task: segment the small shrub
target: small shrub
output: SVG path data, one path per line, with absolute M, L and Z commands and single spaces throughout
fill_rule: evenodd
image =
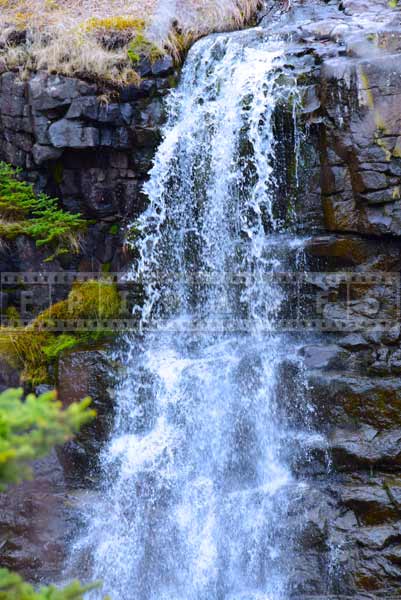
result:
M 32 473 L 28 461 L 45 456 L 55 444 L 63 444 L 71 438 L 85 424 L 93 419 L 96 413 L 88 408 L 91 402 L 88 397 L 80 403 L 73 403 L 64 411 L 54 392 L 48 392 L 37 397 L 32 394 L 23 399 L 23 389 L 10 389 L 5 392 L 0 393 L 0 490 L 4 491 L 7 485 L 17 483 L 25 479 L 31 479 Z
M 45 393 L 37 397 L 32 394 L 23 399 L 23 389 L 10 389 L 0 394 L 0 490 L 4 491 L 9 484 L 15 484 L 32 477 L 31 461 L 44 456 L 50 452 L 55 445 L 63 444 L 79 431 L 81 427 L 93 419 L 96 413 L 89 408 L 90 400 L 88 397 L 79 403 L 73 403 L 64 411 L 54 392 Z M 84 586 L 75 581 L 60 590 L 54 586 L 42 587 L 38 590 L 23 581 L 19 575 L 12 573 L 4 568 L 0 568 L 0 600 L 83 600 L 85 593 L 100 586 L 96 583 Z
M 73 582 L 63 589 L 59 589 L 54 586 L 43 587 L 37 591 L 29 584 L 23 581 L 19 575 L 11 572 L 6 569 L 0 569 L 0 600 L 83 600 L 85 593 L 98 587 L 98 584 L 94 584 L 83 586 L 77 581 Z
M 148 57 L 151 62 L 154 62 L 163 56 L 164 52 L 155 44 L 148 40 L 143 33 L 137 33 L 136 35 L 129 44 L 127 51 L 128 57 L 133 64 L 138 64 L 143 57 Z
M 19 235 L 25 235 L 34 239 L 37 246 L 49 246 L 55 251 L 47 260 L 51 259 L 55 256 L 68 252 L 78 252 L 80 247 L 80 236 L 87 226 L 87 222 L 78 214 L 74 214 L 59 208 L 57 200 L 42 194 L 36 195 L 31 184 L 18 179 L 19 170 L 13 168 L 6 163 L 0 162 L 0 237 L 10 241 Z

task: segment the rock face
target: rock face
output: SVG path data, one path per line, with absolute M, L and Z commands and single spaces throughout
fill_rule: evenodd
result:
M 302 512 L 302 531 L 297 530 L 301 561 L 294 565 L 291 581 L 294 596 L 335 594 L 363 598 L 399 594 L 401 571 L 401 330 L 400 326 L 401 210 L 401 12 L 384 0 L 330 0 L 292 0 L 290 12 L 281 13 L 274 2 L 262 23 L 273 30 L 291 34 L 295 46 L 292 59 L 305 89 L 304 114 L 309 133 L 304 169 L 304 192 L 297 208 L 300 230 L 309 234 L 305 247 L 306 268 L 319 274 L 309 287 L 319 331 L 283 365 L 283 397 L 298 398 L 295 387 L 304 389 L 304 402 L 282 407 L 290 427 L 303 425 L 309 451 L 293 458 L 294 469 L 306 483 L 294 492 L 292 507 L 295 532 Z M 110 226 L 132 220 L 145 206 L 140 190 L 159 139 L 159 127 L 163 120 L 162 97 L 172 82 L 171 64 L 150 68 L 140 88 L 126 88 L 115 98 L 105 98 L 99 87 L 80 80 L 39 73 L 23 83 L 15 72 L 0 76 L 0 158 L 21 167 L 38 188 L 61 198 L 63 205 L 96 220 L 87 237 L 82 255 L 66 266 L 90 271 L 107 263 L 114 271 L 124 264 L 120 234 L 110 234 Z M 112 417 L 106 356 L 101 352 L 66 355 L 59 368 L 60 397 L 67 403 L 88 393 L 98 400 L 99 422 L 58 454 L 70 486 L 90 485 L 90 473 Z M 1 552 L 2 562 L 31 576 L 53 576 L 62 551 L 34 564 L 37 548 L 29 544 L 22 550 L 24 536 L 39 543 L 68 534 L 68 514 L 56 510 L 57 532 L 44 528 L 44 541 L 26 520 L 26 495 L 16 515 L 8 500 L 0 513 L 0 525 L 7 541 Z M 13 248 L 0 251 L 1 270 L 37 269 L 43 257 L 24 239 Z M 60 477 L 52 489 L 40 508 L 57 505 L 65 493 L 64 477 Z M 36 491 L 26 487 L 28 496 L 36 499 Z M 4 373 L 4 381 L 11 381 L 15 374 Z
M 1 548 L 1 565 L 24 574 L 29 579 L 36 582 L 42 580 L 55 581 L 59 578 L 65 556 L 65 540 L 69 538 L 73 531 L 73 523 L 69 497 L 64 480 L 63 470 L 55 452 L 51 456 L 35 463 L 35 480 L 15 486 L 6 494 L 0 494 L 0 526 Z
M 143 210 L 144 204 L 141 188 L 151 164 L 152 157 L 159 140 L 159 130 L 164 118 L 162 100 L 167 90 L 175 83 L 176 75 L 170 61 L 158 61 L 144 77 L 140 87 L 131 86 L 120 92 L 102 90 L 99 86 L 76 79 L 39 72 L 23 82 L 17 73 L 7 72 L 0 75 L 0 159 L 22 169 L 24 175 L 35 184 L 35 188 L 60 199 L 64 208 L 82 214 L 93 221 L 85 238 L 80 256 L 64 258 L 62 263 L 53 260 L 48 268 L 55 270 L 69 267 L 75 269 L 91 271 L 105 268 L 117 271 L 124 265 L 127 259 L 122 250 L 123 228 Z M 6 270 L 38 270 L 43 268 L 41 253 L 36 253 L 33 261 L 28 258 L 30 241 L 22 237 L 18 246 L 11 244 L 12 262 L 7 255 L 7 248 L 0 250 L 0 261 L 5 253 Z
M 50 456 L 34 463 L 34 480 L 10 488 L 6 493 L 0 494 L 0 565 L 17 571 L 32 582 L 56 582 L 60 579 L 67 557 L 68 541 L 73 538 L 80 520 L 80 508 L 93 491 L 100 451 L 109 431 L 113 416 L 113 381 L 112 368 L 115 375 L 117 364 L 110 359 L 110 353 L 100 349 L 83 351 L 67 354 L 61 358 L 58 370 L 58 394 L 64 406 L 90 395 L 98 417 L 83 429 L 75 439 L 54 451 Z M 10 385 L 18 385 L 14 380 Z
M 95 420 L 84 428 L 75 439 L 65 445 L 58 453 L 59 458 L 64 468 L 64 474 L 67 479 L 74 487 L 92 484 L 94 476 L 98 468 L 98 459 L 102 443 L 106 440 L 112 426 L 113 414 L 113 384 L 116 378 L 117 364 L 110 359 L 110 353 L 103 350 L 84 350 L 76 352 L 68 353 L 61 357 L 58 367 L 58 382 L 57 386 L 60 399 L 65 407 L 74 402 L 78 402 L 88 395 L 92 398 L 92 405 L 98 415 Z
M 307 82 L 313 90 L 313 102 L 305 101 L 305 110 L 313 150 L 305 163 L 306 199 L 298 208 L 301 228 L 313 233 L 305 245 L 307 269 L 332 274 L 313 277 L 309 299 L 317 332 L 283 368 L 283 382 L 289 398 L 297 398 L 296 388 L 304 386 L 304 402 L 300 409 L 293 403 L 285 408 L 290 427 L 301 422 L 310 441 L 308 454 L 297 457 L 294 467 L 307 483 L 303 494 L 313 506 L 312 517 L 305 499 L 299 505 L 306 542 L 301 554 L 308 558 L 293 569 L 292 586 L 296 594 L 338 594 L 360 598 L 399 593 L 401 572 L 401 459 L 400 310 L 399 304 L 401 257 L 401 121 L 400 117 L 401 83 L 400 55 L 401 45 L 401 13 L 384 2 L 294 3 L 292 14 L 278 17 L 279 28 L 293 31 L 311 64 Z
M 64 256 L 45 263 L 46 250 L 37 248 L 32 240 L 22 236 L 0 247 L 0 272 L 8 272 L 121 271 L 132 258 L 123 246 L 124 228 L 143 210 L 145 202 L 140 190 L 149 170 L 154 152 L 159 142 L 159 130 L 164 120 L 163 97 L 168 89 L 175 84 L 176 77 L 171 60 L 162 60 L 146 70 L 140 87 L 131 86 L 118 93 L 111 93 L 85 81 L 39 72 L 25 82 L 14 72 L 0 73 L 0 159 L 20 168 L 25 178 L 34 183 L 35 189 L 59 198 L 63 207 L 73 212 L 80 212 L 91 221 L 78 256 Z M 61 574 L 67 543 L 79 518 L 74 511 L 74 499 L 83 487 L 91 487 L 98 464 L 97 459 L 113 415 L 108 359 L 104 352 L 96 350 L 67 355 L 61 359 L 58 371 L 59 393 L 64 405 L 91 395 L 99 417 L 89 426 L 74 440 L 49 458 L 36 464 L 36 480 L 23 484 L 0 496 L 1 565 L 16 570 L 31 581 L 56 581 Z M 3 315 L 8 306 L 21 306 L 21 287 L 11 285 L 2 288 L 0 299 Z M 0 389 L 19 386 L 18 373 L 2 362 L 0 366 Z M 71 284 L 55 286 L 53 301 L 67 296 Z M 39 307 L 43 296 L 40 286 L 34 286 L 32 290 Z

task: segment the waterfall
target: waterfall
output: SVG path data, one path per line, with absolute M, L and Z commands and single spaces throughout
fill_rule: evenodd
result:
M 289 439 L 281 416 L 278 382 L 279 365 L 288 352 L 287 334 L 279 331 L 282 315 L 291 302 L 271 273 L 285 271 L 302 242 L 291 234 L 293 197 L 283 192 L 283 171 L 290 170 L 279 147 L 285 143 L 299 149 L 296 114 L 300 102 L 294 78 L 286 67 L 284 42 L 269 39 L 261 30 L 213 35 L 198 42 L 189 53 L 179 87 L 171 93 L 168 103 L 169 116 L 146 190 L 150 204 L 136 225 L 139 255 L 131 276 L 142 280 L 146 301 L 137 311 L 141 321 L 141 334 L 127 341 L 129 352 L 124 356 L 125 374 L 118 389 L 114 431 L 102 454 L 101 494 L 87 515 L 87 529 L 74 546 L 72 555 L 89 557 L 91 576 L 104 581 L 104 592 L 93 593 L 93 598 L 102 598 L 105 593 L 118 600 L 268 600 L 286 598 L 291 567 L 292 537 L 286 526 L 290 489 L 296 485 L 287 459 Z M 289 120 L 288 139 L 284 140 L 277 120 L 284 110 Z

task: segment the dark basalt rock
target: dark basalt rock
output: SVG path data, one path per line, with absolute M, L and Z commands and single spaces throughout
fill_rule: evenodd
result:
M 360 469 L 369 468 L 379 468 L 397 472 L 400 468 L 401 464 L 401 433 L 399 429 L 395 429 L 388 431 L 381 431 L 369 426 L 362 425 L 356 429 L 344 429 L 336 428 L 329 437 L 329 445 L 333 463 L 336 469 L 351 469 L 357 467 Z
M 84 149 L 98 146 L 100 141 L 99 132 L 95 127 L 87 127 L 82 123 L 78 122 L 70 123 L 67 119 L 63 119 L 49 126 L 49 138 L 51 145 L 57 148 L 65 148 Z
M 55 581 L 59 578 L 66 555 L 66 540 L 72 535 L 73 527 L 62 467 L 54 451 L 50 456 L 35 463 L 34 468 L 35 479 L 10 488 L 6 493 L 0 494 L 0 520 L 1 562 L 2 566 L 17 571 L 33 582 L 46 581 Z
M 283 362 L 279 369 L 278 409 L 291 431 L 303 429 L 302 451 L 292 459 L 294 469 L 306 485 L 292 490 L 286 523 L 299 545 L 289 577 L 293 596 L 338 594 L 362 599 L 398 593 L 401 574 L 401 384 L 400 318 L 397 297 L 401 258 L 401 130 L 400 9 L 390 9 L 387 0 L 293 1 L 288 12 L 278 3 L 269 2 L 263 25 L 290 37 L 295 48 L 288 59 L 302 84 L 303 114 L 309 133 L 301 201 L 297 205 L 299 231 L 308 234 L 304 255 L 309 270 L 369 274 L 364 282 L 358 278 L 348 289 L 344 282 L 324 279 L 311 285 L 310 297 L 321 299 L 321 318 L 333 323 L 331 332 L 321 333 Z M 177 77 L 168 58 L 142 65 L 144 78 L 139 86 L 128 86 L 109 100 L 98 86 L 81 80 L 39 72 L 24 81 L 0 64 L 0 158 L 22 168 L 38 189 L 59 197 L 64 207 L 98 221 L 90 226 L 80 257 L 43 266 L 44 255 L 22 237 L 0 251 L 1 270 L 98 269 L 105 264 L 114 271 L 126 264 L 121 233 L 110 233 L 111 225 L 131 222 L 147 204 L 141 192 L 158 143 L 164 117 L 162 99 Z M 60 478 L 55 484 L 55 495 L 36 503 L 36 491 L 23 487 L 14 505 L 7 499 L 0 510 L 0 529 L 6 541 L 1 562 L 30 576 L 54 578 L 63 551 L 51 545 L 68 534 L 68 513 L 63 504 L 65 489 Z M 88 394 L 94 397 L 99 419 L 59 453 L 69 485 L 92 486 L 100 448 L 109 431 L 113 405 L 106 355 L 99 350 L 66 355 L 60 362 L 58 376 L 60 396 L 65 404 Z M 55 529 L 48 529 L 39 516 L 53 509 L 56 497 Z M 15 372 L 2 369 L 1 386 L 15 382 Z M 26 514 L 30 496 L 37 511 L 29 523 Z M 6 296 L 1 300 L 5 307 L 14 298 Z M 46 558 L 38 543 L 49 550 Z
M 107 218 L 108 228 L 91 224 L 84 240 L 80 259 L 69 258 L 71 268 L 87 267 L 89 261 L 91 270 L 99 270 L 105 266 L 109 270 L 116 271 L 121 269 L 129 258 L 129 254 L 122 252 L 122 237 L 125 224 L 133 221 L 143 208 L 143 199 L 140 191 L 146 178 L 154 152 L 160 140 L 159 130 L 165 118 L 161 99 L 176 79 L 171 60 L 166 58 L 154 63 L 148 78 L 143 79 L 139 87 L 126 88 L 119 93 L 110 92 L 111 101 L 98 85 L 74 78 L 48 74 L 40 71 L 23 82 L 15 72 L 0 73 L 0 158 L 22 169 L 24 175 L 35 184 L 37 190 L 59 198 L 64 207 L 96 220 L 98 224 Z M 12 243 L 11 250 L 15 255 L 13 270 L 23 270 L 25 261 Z M 119 225 L 120 235 L 108 235 L 111 217 Z M 69 260 L 64 257 L 64 268 Z M 52 268 L 57 270 L 57 263 L 53 263 Z M 89 254 L 94 246 L 97 252 Z
M 65 445 L 58 453 L 60 460 L 63 465 L 65 478 L 76 487 L 84 483 L 91 484 L 96 471 L 101 447 L 109 434 L 113 419 L 113 383 L 116 373 L 116 365 L 111 366 L 111 360 L 106 352 L 99 350 L 85 350 L 76 352 L 68 353 L 61 357 L 58 365 L 57 384 L 58 393 L 63 405 L 67 406 L 73 402 L 78 402 L 88 395 L 93 399 L 93 407 L 96 411 L 97 415 L 95 420 L 84 428 L 75 439 Z

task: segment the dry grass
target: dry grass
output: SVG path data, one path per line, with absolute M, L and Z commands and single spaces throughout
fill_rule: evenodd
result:
M 119 85 L 138 82 L 135 65 L 128 55 L 128 48 L 144 38 L 149 39 L 149 49 L 170 52 L 178 61 L 190 44 L 199 37 L 209 32 L 242 27 L 251 20 L 261 0 L 130 0 L 12 0 L 0 0 L 0 58 L 8 69 L 19 68 L 26 71 L 45 69 L 52 72 L 96 78 L 103 81 Z

